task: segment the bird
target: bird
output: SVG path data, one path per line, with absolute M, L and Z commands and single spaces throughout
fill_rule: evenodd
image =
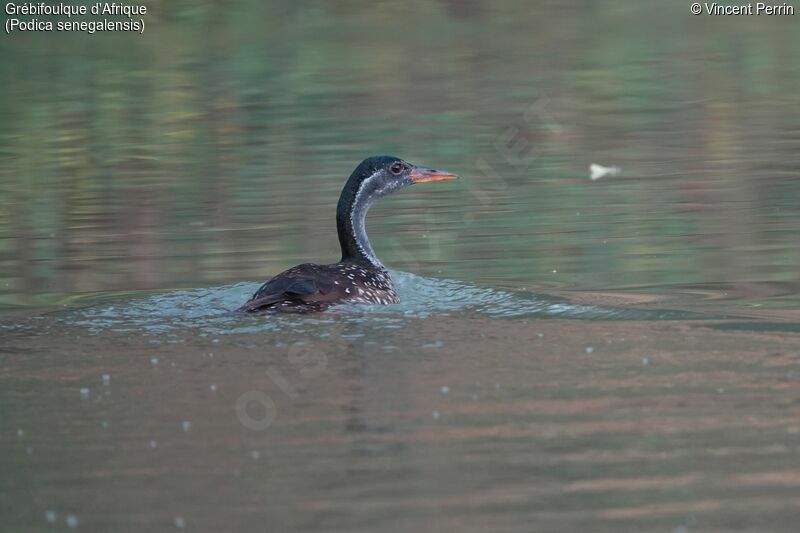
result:
M 413 184 L 458 179 L 457 175 L 446 171 L 413 165 L 395 156 L 375 156 L 367 158 L 358 165 L 347 180 L 341 192 L 336 211 L 336 223 L 341 252 L 341 260 L 331 264 L 304 263 L 280 273 L 264 283 L 237 312 L 252 314 L 295 313 L 321 312 L 339 303 L 388 304 L 400 303 L 397 292 L 389 272 L 374 252 L 366 233 L 365 220 L 369 208 L 378 199 Z

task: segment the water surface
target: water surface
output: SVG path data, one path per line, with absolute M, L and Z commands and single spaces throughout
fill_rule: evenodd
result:
M 153 1 L 145 35 L 14 35 L 0 47 L 0 234 L 0 531 L 172 531 L 709 531 L 795 532 L 800 496 L 800 90 L 800 34 L 792 17 L 692 17 L 686 4 L 610 2 L 451 2 L 312 4 L 250 1 L 201 5 Z M 362 158 L 382 152 L 459 173 L 460 182 L 414 186 L 373 206 L 367 225 L 375 248 L 398 282 L 402 303 L 386 307 L 346 306 L 309 316 L 244 317 L 230 314 L 267 277 L 299 262 L 337 260 L 334 212 L 342 182 Z M 620 173 L 589 180 L 592 163 L 619 167 Z

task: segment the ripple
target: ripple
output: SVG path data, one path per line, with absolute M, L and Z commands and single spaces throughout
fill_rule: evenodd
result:
M 306 315 L 245 316 L 231 313 L 259 287 L 259 283 L 240 283 L 224 286 L 174 291 L 106 304 L 100 304 L 61 313 L 61 319 L 96 332 L 104 330 L 125 331 L 145 331 L 156 334 L 168 333 L 177 329 L 198 328 L 209 334 L 230 334 L 289 329 L 300 331 L 319 325 L 345 320 L 368 322 L 374 327 L 390 329 L 401 327 L 406 319 L 433 316 L 481 316 L 501 319 L 522 317 L 582 319 L 587 320 L 647 320 L 706 319 L 715 317 L 686 311 L 639 309 L 573 303 L 556 297 L 521 291 L 498 290 L 453 280 L 430 278 L 403 272 L 392 272 L 401 300 L 399 304 L 380 306 L 348 304 L 337 306 L 325 313 Z

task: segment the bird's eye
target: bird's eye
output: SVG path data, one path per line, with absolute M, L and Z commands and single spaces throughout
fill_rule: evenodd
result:
M 394 175 L 398 175 L 403 171 L 404 167 L 404 165 L 400 162 L 396 162 L 391 165 L 390 170 Z

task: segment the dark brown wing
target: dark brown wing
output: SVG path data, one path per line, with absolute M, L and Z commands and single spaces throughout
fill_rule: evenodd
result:
M 237 311 L 251 313 L 271 311 L 301 312 L 321 311 L 343 297 L 333 281 L 333 274 L 327 265 L 303 264 L 279 274 L 262 285 L 248 301 Z

